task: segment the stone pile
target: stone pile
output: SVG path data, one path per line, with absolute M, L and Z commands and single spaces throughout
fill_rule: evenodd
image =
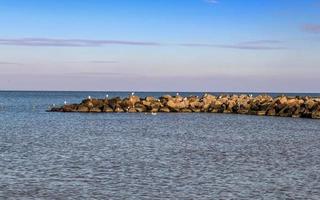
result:
M 69 104 L 59 107 L 53 107 L 48 111 L 55 112 L 76 112 L 97 113 L 128 112 L 132 113 L 139 112 L 148 112 L 153 113 L 162 112 L 166 113 L 173 112 L 184 112 L 189 113 L 193 112 L 198 113 L 202 112 L 211 113 L 222 113 L 245 114 L 267 116 L 296 117 L 320 119 L 320 98 L 310 97 L 298 97 L 281 96 L 273 98 L 273 97 L 266 95 L 261 95 L 254 97 L 251 95 L 227 95 L 215 96 L 210 94 L 206 94 L 201 97 L 195 96 L 183 97 L 178 95 L 176 96 L 165 95 L 159 98 L 151 97 L 142 98 L 132 95 L 127 98 L 122 99 L 118 97 L 101 99 L 89 98 L 85 99 L 79 104 Z

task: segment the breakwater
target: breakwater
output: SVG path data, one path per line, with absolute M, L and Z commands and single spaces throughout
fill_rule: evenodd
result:
M 315 97 L 301 96 L 294 97 L 286 96 L 272 97 L 268 95 L 261 95 L 254 97 L 251 95 L 224 95 L 216 96 L 209 94 L 205 94 L 201 97 L 195 96 L 183 97 L 179 95 L 174 96 L 166 95 L 156 98 L 151 96 L 143 98 L 133 95 L 127 97 L 122 99 L 118 97 L 99 99 L 88 97 L 78 104 L 68 104 L 58 107 L 52 107 L 47 111 L 54 112 L 74 112 L 97 113 L 128 112 L 132 113 L 139 112 L 148 112 L 153 113 L 162 112 L 166 113 L 173 112 L 193 112 L 198 113 L 202 112 L 211 113 L 223 113 L 244 114 L 266 116 L 296 117 L 320 119 L 320 98 Z

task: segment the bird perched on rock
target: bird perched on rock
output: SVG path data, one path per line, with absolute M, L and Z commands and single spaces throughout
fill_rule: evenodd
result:
M 110 95 L 106 94 L 106 98 L 110 97 L 108 96 Z
M 87 99 L 91 100 L 91 96 L 88 96 Z
M 132 91 L 131 96 L 134 96 L 135 93 L 133 92 Z
M 67 103 L 67 101 L 64 101 L 64 105 L 68 104 Z

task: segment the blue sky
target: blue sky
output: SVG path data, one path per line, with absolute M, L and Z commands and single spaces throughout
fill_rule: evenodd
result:
M 69 0 L 62 1 L 46 0 L 0 0 L 0 89 L 37 90 L 109 90 L 196 91 L 236 91 L 279 92 L 320 92 L 318 85 L 318 76 L 320 72 L 320 0 L 314 0 L 217 0 L 81 0 L 77 1 Z

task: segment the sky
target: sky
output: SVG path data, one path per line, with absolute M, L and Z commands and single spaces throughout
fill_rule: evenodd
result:
M 320 92 L 319 82 L 320 66 L 320 0 L 144 0 L 60 0 L 0 0 L 0 90 L 73 90 L 82 91 L 86 90 L 103 91 L 185 91 L 238 92 Z

